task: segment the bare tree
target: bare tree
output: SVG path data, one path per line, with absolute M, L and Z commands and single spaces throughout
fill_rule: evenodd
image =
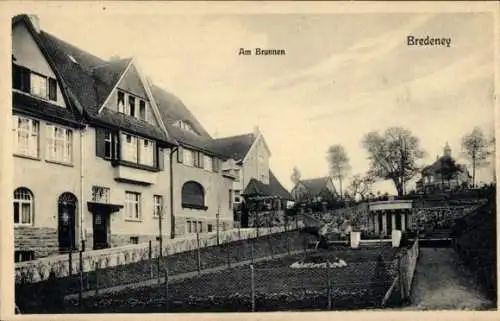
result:
M 476 168 L 479 168 L 488 164 L 487 158 L 492 154 L 489 148 L 493 141 L 488 139 L 484 136 L 483 132 L 479 127 L 475 127 L 472 132 L 463 136 L 462 141 L 462 152 L 465 157 L 471 162 L 472 168 L 472 172 L 473 186 L 475 186 L 475 176 Z
M 295 186 L 300 180 L 301 176 L 301 174 L 297 167 L 293 167 L 291 178 L 291 180 Z
M 347 189 L 355 199 L 358 194 L 362 200 L 364 200 L 371 191 L 372 187 L 375 182 L 374 177 L 369 174 L 357 174 L 352 177 L 350 184 Z
M 340 197 L 342 200 L 342 182 L 345 177 L 350 170 L 349 159 L 346 152 L 344 147 L 339 144 L 330 146 L 327 152 L 327 159 L 329 166 L 330 175 L 335 179 L 339 179 L 339 191 Z
M 365 135 L 362 142 L 363 147 L 368 151 L 370 163 L 370 173 L 373 177 L 385 180 L 392 180 L 399 196 L 404 195 L 405 191 L 405 183 L 413 177 L 421 169 L 417 165 L 417 161 L 423 158 L 425 154 L 420 148 L 419 143 L 419 139 L 412 134 L 409 130 L 399 127 L 392 127 L 387 129 L 382 135 L 377 132 L 370 132 Z

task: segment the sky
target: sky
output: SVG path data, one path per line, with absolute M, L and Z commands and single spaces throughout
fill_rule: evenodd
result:
M 157 84 L 180 98 L 214 138 L 250 132 L 258 125 L 271 150 L 270 166 L 283 185 L 291 190 L 290 174 L 296 165 L 305 179 L 328 175 L 326 152 L 331 144 L 343 144 L 350 159 L 351 175 L 368 171 L 367 154 L 361 145 L 362 136 L 371 131 L 383 131 L 390 126 L 401 126 L 412 131 L 428 155 L 419 164 L 430 164 L 441 154 L 446 141 L 452 147 L 452 155 L 462 163 L 466 162 L 460 155 L 460 139 L 477 125 L 490 137 L 494 131 L 494 76 L 493 19 L 489 13 L 446 13 L 414 14 L 392 13 L 338 14 L 174 15 L 89 15 L 75 13 L 71 15 L 39 14 L 42 29 L 104 59 L 117 55 L 123 58 L 133 56 L 144 74 Z M 451 47 L 412 47 L 405 43 L 408 35 L 419 37 L 451 37 Z M 286 49 L 286 56 L 238 56 L 239 48 L 257 48 Z M 491 181 L 492 167 L 479 170 L 478 181 Z M 393 184 L 381 181 L 374 189 L 395 194 Z

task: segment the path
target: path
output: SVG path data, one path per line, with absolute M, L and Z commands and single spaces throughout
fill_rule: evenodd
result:
M 404 310 L 444 310 L 448 309 L 473 310 L 492 308 L 494 304 L 484 296 L 480 291 L 470 271 L 466 269 L 456 253 L 452 248 L 420 248 L 420 255 L 415 274 L 412 293 L 412 303 Z

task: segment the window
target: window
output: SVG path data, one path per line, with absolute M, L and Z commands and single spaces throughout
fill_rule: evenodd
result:
M 146 139 L 140 139 L 140 151 L 139 149 L 140 162 L 138 162 L 142 164 L 145 165 L 153 166 L 154 164 L 154 142 Z
M 122 155 L 124 160 L 132 162 L 137 163 L 138 159 L 137 137 L 127 134 L 123 134 L 123 141 L 122 139 L 123 145 L 123 155 Z
M 14 254 L 15 262 L 21 262 L 33 260 L 35 259 L 34 251 L 30 250 L 16 250 Z
M 234 193 L 234 201 L 235 203 L 239 203 L 241 201 L 240 197 L 241 193 L 240 195 L 241 192 L 239 190 L 235 190 Z
M 31 119 L 14 116 L 13 120 L 14 122 L 13 126 L 14 134 L 14 149 L 15 153 L 27 156 L 35 157 L 39 157 L 39 122 Z
M 180 120 L 173 124 L 175 126 L 185 131 L 187 131 L 193 134 L 198 135 L 199 135 L 198 133 L 188 121 Z
M 92 200 L 93 202 L 104 203 L 109 203 L 110 195 L 110 189 L 105 187 L 97 186 L 93 186 L 92 189 Z
M 144 100 L 140 100 L 139 103 L 139 118 L 145 121 L 147 121 L 146 106 L 146 104 Z
M 207 226 L 207 230 L 208 232 L 212 232 L 213 228 L 213 225 L 212 224 L 208 224 Z
M 31 77 L 30 81 L 31 85 L 31 92 L 32 94 L 43 98 L 47 98 L 48 96 L 48 81 L 46 77 L 33 73 L 31 73 Z
M 155 166 L 155 152 L 156 150 L 154 141 L 137 137 L 129 134 L 122 134 L 122 160 L 149 166 Z
M 234 170 L 235 182 L 239 182 L 240 180 L 240 169 L 236 169 Z
M 140 214 L 141 208 L 141 197 L 140 193 L 130 192 L 126 192 L 125 205 L 125 209 L 126 217 L 129 219 L 136 220 L 140 220 L 141 216 L 141 212 Z
M 14 64 L 12 66 L 12 78 L 13 88 L 39 97 L 47 100 L 57 101 L 57 83 L 56 79 L 32 72 L 30 69 Z
M 125 97 L 124 93 L 120 91 L 118 91 L 117 96 L 118 97 L 117 100 L 118 110 L 120 113 L 124 113 Z
M 129 102 L 128 106 L 128 110 L 127 114 L 133 117 L 135 117 L 135 97 L 130 95 L 128 97 L 128 102 Z
M 186 232 L 189 233 L 202 233 L 203 231 L 203 222 L 198 220 L 188 219 L 186 221 Z
M 159 195 L 154 195 L 153 204 L 154 204 L 153 217 L 160 217 L 161 212 L 162 214 L 163 204 L 163 197 Z
M 219 172 L 220 168 L 220 160 L 218 158 L 212 157 L 212 168 L 214 172 Z
M 130 244 L 139 244 L 139 237 L 135 236 L 131 237 L 130 238 Z
M 60 127 L 53 125 L 47 125 L 47 159 L 60 162 L 71 163 L 73 154 L 72 147 L 73 149 L 72 138 L 72 130 Z
M 204 199 L 204 191 L 203 186 L 196 182 L 191 181 L 184 184 L 182 188 L 182 207 L 200 209 L 207 209 L 204 204 L 205 204 Z
M 194 158 L 194 152 L 190 150 L 185 149 L 184 148 L 182 152 L 183 158 L 183 163 L 186 165 L 190 166 L 194 166 L 195 165 Z
M 32 192 L 26 188 L 19 188 L 14 191 L 14 201 L 13 205 L 14 213 L 14 225 L 31 225 L 33 222 L 33 213 L 34 209 L 33 196 Z
M 204 161 L 203 160 L 204 169 L 209 171 L 213 171 L 213 164 L 212 157 L 207 155 L 203 155 Z
M 104 136 L 104 156 L 107 158 L 112 158 L 112 133 L 109 131 L 105 131 Z

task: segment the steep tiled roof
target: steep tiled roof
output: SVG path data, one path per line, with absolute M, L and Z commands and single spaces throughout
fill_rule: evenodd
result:
M 220 138 L 215 140 L 215 145 L 219 152 L 227 156 L 236 160 L 240 160 L 244 158 L 250 149 L 256 138 L 255 134 L 249 133 L 251 134 L 246 134 L 228 137 Z
M 312 195 L 317 195 L 321 193 L 326 186 L 330 178 L 328 177 L 322 177 L 318 178 L 301 180 L 300 181 L 309 191 Z
M 99 114 L 99 109 L 105 101 L 128 66 L 131 62 L 131 58 L 117 60 L 107 61 L 86 52 L 42 30 L 39 35 L 43 42 L 45 47 L 68 86 L 74 99 L 84 108 L 86 114 L 90 119 L 102 124 L 107 125 L 118 126 L 136 134 L 170 143 L 176 143 L 168 138 L 161 128 L 143 121 L 104 109 Z M 76 64 L 70 57 L 74 57 Z
M 208 154 L 216 155 L 220 157 L 226 158 L 225 154 L 220 152 L 212 138 L 195 117 L 182 102 L 182 101 L 172 94 L 157 86 L 151 85 L 152 92 L 161 115 L 163 121 L 166 125 L 167 131 L 171 135 L 182 145 L 200 150 Z M 192 125 L 194 130 L 200 135 L 198 135 L 174 126 L 174 123 L 180 120 L 185 121 Z
M 290 194 L 281 184 L 277 179 L 271 170 L 269 172 L 269 184 L 266 184 L 254 178 L 250 180 L 243 193 L 243 195 L 248 196 L 271 196 L 278 197 L 284 199 L 291 200 L 292 198 Z

